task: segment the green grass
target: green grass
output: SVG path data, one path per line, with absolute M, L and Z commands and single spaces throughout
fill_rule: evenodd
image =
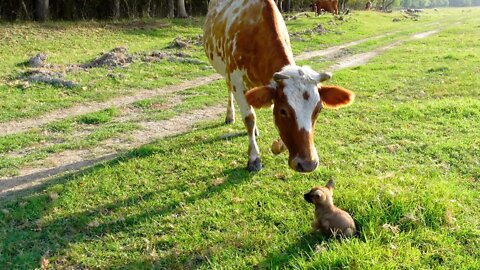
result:
M 374 269 L 478 269 L 480 265 L 480 121 L 480 79 L 477 75 L 480 62 L 479 32 L 480 16 L 472 16 L 462 24 L 449 26 L 441 32 L 426 39 L 407 42 L 373 59 L 368 65 L 336 72 L 331 84 L 338 84 L 355 91 L 357 98 L 351 107 L 335 111 L 323 110 L 318 120 L 315 140 L 321 163 L 315 173 L 299 174 L 288 169 L 286 153 L 274 157 L 269 151 L 270 144 L 278 135 L 272 123 L 270 110 L 257 110 L 261 135 L 258 140 L 265 169 L 257 173 L 245 172 L 247 137 L 220 138 L 226 133 L 245 131 L 240 120 L 230 127 L 220 124 L 222 120 L 200 125 L 194 131 L 143 146 L 114 161 L 53 181 L 43 190 L 0 203 L 0 265 L 13 269 L 36 268 L 43 255 L 49 260 L 51 268 L 194 269 L 244 268 L 329 269 L 337 268 Z M 315 185 L 324 184 L 331 176 L 337 181 L 334 198 L 337 205 L 351 213 L 360 228 L 360 237 L 346 240 L 325 239 L 309 232 L 314 208 L 302 200 L 302 194 Z M 183 98 L 191 104 L 174 106 L 181 111 L 211 103 L 225 94 L 221 82 L 187 91 Z M 137 107 L 152 117 L 157 116 L 152 104 L 162 103 L 162 99 L 136 103 Z M 48 127 L 67 134 L 72 127 L 64 122 Z M 219 97 L 197 97 L 204 91 L 218 92 Z M 304 62 L 317 69 L 324 64 L 312 60 Z M 389 229 L 386 224 L 398 227 L 398 231 Z
M 172 49 L 164 49 L 177 37 L 196 37 L 202 33 L 203 18 L 194 18 L 186 20 L 157 20 L 133 22 L 82 22 L 78 23 L 64 22 L 52 22 L 43 24 L 29 23 L 0 23 L 0 35 L 3 41 L 0 45 L 0 83 L 0 122 L 37 116 L 56 109 L 70 107 L 81 102 L 104 101 L 119 96 L 132 94 L 139 89 L 153 89 L 213 73 L 211 69 L 204 69 L 205 64 L 172 63 L 166 60 L 155 63 L 136 62 L 127 67 L 110 70 L 103 68 L 92 68 L 88 72 L 76 71 L 67 74 L 66 78 L 77 82 L 81 86 L 66 89 L 43 84 L 33 84 L 28 87 L 16 83 L 14 79 L 21 74 L 24 67 L 20 64 L 39 52 L 45 52 L 49 56 L 48 63 L 65 65 L 75 63 L 84 63 L 115 47 L 124 46 L 128 47 L 131 53 L 148 52 L 154 50 L 176 52 Z M 330 31 L 324 35 L 302 35 L 303 41 L 293 41 L 293 49 L 295 53 L 320 49 L 358 39 L 393 31 L 413 32 L 426 24 L 439 21 L 447 22 L 465 15 L 458 9 L 446 9 L 441 12 L 428 11 L 422 14 L 419 21 L 405 20 L 398 22 L 392 22 L 392 18 L 402 16 L 398 13 L 390 14 L 381 14 L 373 12 L 355 12 L 343 21 L 335 20 L 331 15 L 287 21 L 287 26 L 290 32 L 301 32 L 312 28 L 319 23 Z M 193 45 L 182 51 L 203 62 L 208 62 L 201 46 Z
M 180 92 L 180 104 L 171 104 L 166 96 L 162 96 L 135 102 L 132 106 L 141 110 L 137 116 L 125 122 L 120 122 L 114 118 L 122 112 L 116 108 L 111 108 L 97 112 L 57 121 L 48 124 L 34 131 L 0 137 L 0 176 L 13 176 L 17 174 L 19 169 L 33 162 L 37 163 L 47 158 L 49 154 L 59 153 L 67 150 L 90 149 L 102 145 L 102 141 L 116 136 L 126 138 L 130 132 L 141 128 L 137 121 L 158 121 L 168 119 L 178 114 L 224 102 L 225 96 L 225 82 L 219 81 L 210 85 L 197 87 Z M 25 152 L 24 148 L 29 148 L 29 152 Z M 10 153 L 15 151 L 23 155 Z M 163 107 L 168 105 L 172 107 Z
M 91 113 L 80 116 L 78 120 L 76 120 L 80 123 L 89 124 L 97 124 L 106 123 L 112 121 L 113 118 L 118 115 L 118 109 L 111 108 L 105 110 L 94 113 Z

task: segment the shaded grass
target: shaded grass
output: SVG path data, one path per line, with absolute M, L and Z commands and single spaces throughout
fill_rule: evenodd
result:
M 269 152 L 270 143 L 278 136 L 272 122 L 270 109 L 257 111 L 261 135 L 258 139 L 265 169 L 255 174 L 245 171 L 247 142 L 245 137 L 219 138 L 226 133 L 244 131 L 241 121 L 231 126 L 216 125 L 211 123 L 199 125 L 195 131 L 143 146 L 116 160 L 80 173 L 67 176 L 43 190 L 0 205 L 0 264 L 10 268 L 36 268 L 41 256 L 47 257 L 52 267 L 108 268 L 139 269 L 151 268 L 182 269 L 243 268 L 322 269 L 339 268 L 380 269 L 392 268 L 427 269 L 477 269 L 480 263 L 479 164 L 479 80 L 475 73 L 478 66 L 479 47 L 471 46 L 479 38 L 477 17 L 460 26 L 455 26 L 427 39 L 406 43 L 374 59 L 366 66 L 337 72 L 331 84 L 342 85 L 356 92 L 357 98 L 353 106 L 337 111 L 324 110 L 318 120 L 315 140 L 321 163 L 315 173 L 299 174 L 288 169 L 286 153 L 273 157 Z M 340 241 L 309 234 L 313 216 L 313 208 L 303 201 L 302 194 L 313 186 L 325 183 L 331 176 L 336 180 L 335 201 L 338 206 L 350 212 L 360 227 L 360 237 Z M 443 67 L 449 67 L 447 72 L 430 72 Z M 386 224 L 398 228 L 398 232 L 389 228 Z M 306 61 L 313 67 L 318 63 Z

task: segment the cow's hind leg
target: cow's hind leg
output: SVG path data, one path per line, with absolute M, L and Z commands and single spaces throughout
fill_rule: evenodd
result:
M 247 131 L 249 141 L 248 156 L 247 170 L 251 172 L 254 171 L 259 171 L 262 167 L 259 148 L 256 142 L 256 134 L 258 131 L 256 125 L 256 116 L 254 111 L 252 107 L 247 103 L 243 90 L 240 92 L 238 88 L 235 93 L 235 97 L 239 106 L 240 111 Z
M 233 100 L 234 99 L 233 94 L 232 87 L 230 83 L 227 83 L 228 89 L 228 94 L 227 109 L 225 121 L 226 124 L 231 124 L 235 122 L 235 112 Z

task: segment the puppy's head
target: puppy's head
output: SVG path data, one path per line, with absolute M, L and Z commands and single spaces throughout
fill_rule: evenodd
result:
M 315 187 L 311 189 L 308 193 L 304 194 L 304 198 L 307 202 L 312 203 L 316 205 L 328 206 L 333 205 L 333 186 L 334 188 L 333 180 L 329 180 L 326 186 L 324 187 Z

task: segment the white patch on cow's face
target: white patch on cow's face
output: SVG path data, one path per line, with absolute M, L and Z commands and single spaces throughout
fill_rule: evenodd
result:
M 320 101 L 320 97 L 317 86 L 320 76 L 317 72 L 306 66 L 301 67 L 293 65 L 289 65 L 284 67 L 280 73 L 289 77 L 289 78 L 283 80 L 284 86 L 283 90 L 289 104 L 295 112 L 298 128 L 306 130 L 308 132 L 312 132 L 312 115 L 317 105 Z

